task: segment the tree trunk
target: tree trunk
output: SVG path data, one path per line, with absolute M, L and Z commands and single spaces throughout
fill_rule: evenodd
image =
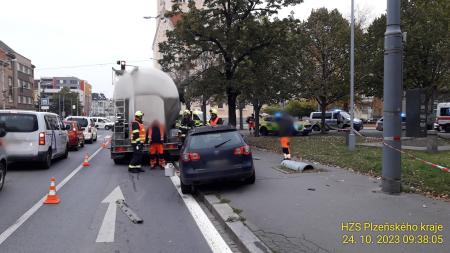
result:
M 325 105 L 321 103 L 320 105 L 321 107 L 321 133 L 325 133 L 326 131 L 326 105 Z
M 231 92 L 227 92 L 228 106 L 228 124 L 235 127 L 236 125 L 236 104 L 237 96 L 236 92 L 232 91 L 234 92 L 229 91 Z
M 207 118 L 206 120 L 207 116 L 206 108 L 207 106 L 207 100 L 205 96 L 202 96 L 202 106 L 201 106 L 203 114 L 203 121 L 206 126 L 207 122 Z
M 254 103 L 253 105 L 255 113 L 255 129 L 254 133 L 255 137 L 259 137 L 259 132 L 260 116 L 259 118 L 260 111 L 262 106 L 258 103 Z
M 242 130 L 244 129 L 243 124 L 243 108 L 242 103 L 239 103 L 239 129 Z

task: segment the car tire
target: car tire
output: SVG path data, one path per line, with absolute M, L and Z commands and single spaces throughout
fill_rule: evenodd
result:
M 263 136 L 267 136 L 268 134 L 268 130 L 264 127 L 263 126 L 260 130 L 260 134 Z
M 92 144 L 93 142 L 93 138 L 92 138 L 86 142 L 89 144 Z
M 45 156 L 45 160 L 42 162 L 41 167 L 44 169 L 49 169 L 51 167 L 52 159 L 51 161 L 52 155 L 52 153 L 50 149 L 46 154 Z
M 255 172 L 252 174 L 253 175 L 249 177 L 244 180 L 244 183 L 250 185 L 255 183 L 256 179 L 256 177 Z
M 311 133 L 308 131 L 302 131 L 301 134 L 303 136 L 307 136 Z
M 192 193 L 192 187 L 191 185 L 187 185 L 182 182 L 182 180 L 180 180 L 181 193 L 182 192 L 184 194 L 188 194 Z
M 63 159 L 67 159 L 69 154 L 69 147 L 66 143 L 66 148 L 64 153 L 62 157 Z
M 93 142 L 96 142 L 97 140 L 97 134 L 95 134 L 95 139 L 94 137 Z
M 316 125 L 315 124 L 312 128 L 312 130 L 317 132 L 320 131 L 321 131 L 321 130 L 320 126 Z
M 110 130 L 111 127 L 109 126 L 105 126 L 105 130 Z
M 83 139 L 80 145 L 80 147 L 84 147 L 85 142 L 84 139 Z
M 446 133 L 450 133 L 450 124 L 447 124 L 447 125 L 443 127 L 443 128 Z
M 2 190 L 5 182 L 6 172 L 6 164 L 3 162 L 1 162 L 0 165 L 0 191 Z

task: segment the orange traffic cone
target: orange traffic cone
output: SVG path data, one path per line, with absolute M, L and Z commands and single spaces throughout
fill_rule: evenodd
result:
M 44 204 L 56 204 L 60 203 L 60 200 L 57 194 L 56 193 L 55 178 L 52 177 L 50 181 L 49 194 L 48 194 L 46 199 L 44 202 Z
M 89 160 L 88 162 L 89 156 L 90 155 L 86 154 L 84 160 L 83 165 L 82 163 L 83 167 L 89 167 L 90 165 Z

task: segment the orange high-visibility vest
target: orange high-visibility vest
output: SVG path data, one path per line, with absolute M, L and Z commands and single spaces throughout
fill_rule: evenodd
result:
M 137 143 L 139 140 L 142 143 L 144 143 L 145 139 L 145 128 L 144 124 L 141 123 L 137 121 L 133 121 L 139 125 L 139 130 L 134 130 L 131 129 L 130 131 L 131 143 Z M 133 139 L 133 133 L 137 131 L 139 132 L 139 138 L 137 139 Z
M 216 117 L 214 120 L 210 119 L 209 122 L 210 125 L 213 126 L 217 126 L 219 119 L 219 117 Z

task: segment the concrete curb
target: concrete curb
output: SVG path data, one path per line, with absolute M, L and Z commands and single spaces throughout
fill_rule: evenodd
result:
M 206 195 L 199 191 L 199 196 L 206 206 L 219 221 L 223 224 L 225 228 L 231 235 L 236 242 L 239 247 L 243 252 L 254 253 L 271 253 L 272 251 L 242 222 L 241 217 L 234 212 L 230 205 L 226 203 L 222 203 L 215 195 L 210 194 L 206 194 Z

